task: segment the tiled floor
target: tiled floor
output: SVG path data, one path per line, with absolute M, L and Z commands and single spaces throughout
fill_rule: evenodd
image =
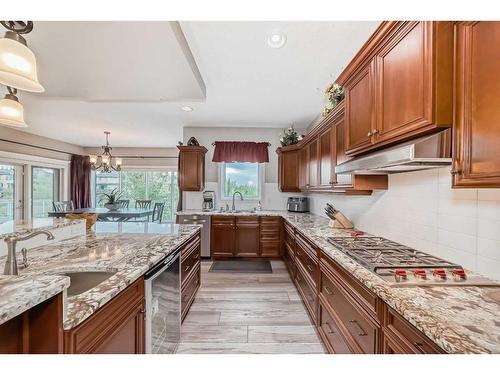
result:
M 182 327 L 181 342 L 176 353 L 237 353 L 241 354 L 254 353 L 285 353 L 289 354 L 300 353 L 324 353 L 323 347 L 284 265 L 282 261 L 272 261 L 273 274 L 219 273 L 207 273 L 212 262 L 202 262 L 202 285 Z

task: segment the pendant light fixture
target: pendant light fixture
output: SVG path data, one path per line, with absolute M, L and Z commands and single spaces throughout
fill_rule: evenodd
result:
M 110 152 L 111 149 L 108 138 L 110 134 L 109 130 L 104 132 L 106 139 L 106 145 L 102 146 L 103 152 L 101 155 L 89 155 L 90 162 L 92 170 L 101 170 L 104 172 L 121 171 L 122 159 L 113 157 Z
M 0 21 L 1 24 L 8 30 L 5 34 L 4 38 L 0 38 L 0 83 L 12 87 L 22 90 L 32 92 L 43 92 L 45 88 L 38 82 L 37 71 L 36 58 L 34 54 L 27 46 L 26 40 L 22 35 L 30 32 L 33 28 L 33 21 Z
M 0 100 L 0 125 L 5 125 L 15 127 L 27 127 L 27 125 L 24 121 L 23 112 L 23 106 L 19 101 L 17 96 L 17 89 L 7 86 L 8 92 L 3 99 Z

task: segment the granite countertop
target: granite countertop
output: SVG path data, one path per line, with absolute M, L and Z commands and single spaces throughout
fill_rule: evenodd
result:
M 0 275 L 0 325 L 29 309 L 63 291 L 69 286 L 70 282 L 68 277 L 56 275 L 20 276 L 8 276 Z
M 223 212 L 216 210 L 209 211 L 195 210 L 185 210 L 176 212 L 176 215 L 189 215 L 212 216 L 216 215 L 219 216 L 256 216 L 254 215 L 261 216 L 281 216 L 285 215 L 288 211 L 278 210 L 264 210 L 258 211 L 242 210 L 238 210 L 235 212 Z
M 0 240 L 7 236 L 12 235 L 23 235 L 31 232 L 37 230 L 51 230 L 69 226 L 81 224 L 85 220 L 71 220 L 63 218 L 40 218 L 36 219 L 13 221 L 8 221 L 0 224 Z
M 444 350 L 449 353 L 500 353 L 500 288 L 488 287 L 422 287 L 394 288 L 377 276 L 338 250 L 327 241 L 327 237 L 335 237 L 350 236 L 350 230 L 331 229 L 328 225 L 329 219 L 315 215 L 306 213 L 292 213 L 285 211 L 261 211 L 264 216 L 272 215 L 281 216 L 298 231 L 318 246 L 326 254 L 334 260 L 402 316 Z M 196 210 L 181 211 L 180 214 L 220 215 L 217 211 L 207 212 Z M 260 211 L 253 213 L 239 213 L 249 215 L 260 215 Z
M 29 268 L 21 270 L 21 275 L 5 280 L 5 284 L 0 284 L 0 295 L 4 300 L 4 295 L 10 291 L 12 299 L 24 300 L 23 305 L 35 305 L 41 302 L 39 290 L 36 285 L 30 288 L 21 289 L 17 292 L 11 285 L 22 280 L 43 280 L 50 284 L 50 280 L 63 280 L 64 285 L 61 290 L 69 286 L 69 278 L 59 275 L 67 272 L 90 271 L 101 271 L 116 272 L 111 277 L 88 291 L 65 299 L 66 305 L 65 330 L 71 329 L 82 322 L 152 267 L 200 230 L 199 225 L 186 225 L 131 223 L 109 223 L 110 225 L 96 226 L 97 233 L 89 234 L 33 249 L 28 256 L 30 264 Z M 0 308 L 0 316 L 15 316 L 23 311 L 11 305 L 1 303 Z M 0 257 L 0 264 L 6 260 Z

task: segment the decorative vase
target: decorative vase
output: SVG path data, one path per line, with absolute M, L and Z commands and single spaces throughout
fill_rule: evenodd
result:
M 112 204 L 108 203 L 104 205 L 107 210 L 108 208 L 108 211 L 117 211 L 120 207 L 120 203 L 114 203 Z

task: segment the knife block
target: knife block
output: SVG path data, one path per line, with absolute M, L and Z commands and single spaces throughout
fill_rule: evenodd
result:
M 334 216 L 335 220 L 330 220 L 329 226 L 336 229 L 353 229 L 355 225 L 340 212 L 337 212 Z

